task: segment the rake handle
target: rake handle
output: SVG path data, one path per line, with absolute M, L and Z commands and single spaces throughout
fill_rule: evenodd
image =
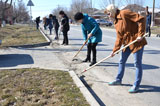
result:
M 111 55 L 110 55 L 106 57 L 95 64 L 90 67 L 86 69 L 81 73 L 83 73 L 91 69 L 102 62 L 111 57 Z M 138 41 L 137 39 L 132 42 L 128 44 L 122 48 L 115 52 L 114 51 L 114 55 L 118 54 L 119 52 L 131 45 Z M 148 33 L 142 36 L 144 38 L 147 34 L 148 36 Z
M 89 36 L 82 46 L 78 51 L 73 58 L 75 58 L 80 52 L 85 45 L 89 39 Z

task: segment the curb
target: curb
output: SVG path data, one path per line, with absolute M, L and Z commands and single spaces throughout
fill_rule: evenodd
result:
M 98 102 L 97 102 L 93 96 L 88 90 L 86 87 L 75 73 L 74 71 L 69 71 L 69 73 L 75 83 L 80 90 L 83 95 L 87 101 L 91 106 L 100 106 Z
M 40 26 L 39 30 L 45 38 L 47 41 L 51 43 L 52 41 L 52 39 L 47 36 L 47 33 L 46 35 L 41 27 Z
M 44 42 L 46 43 L 33 44 L 27 45 L 22 45 L 12 46 L 8 46 L 6 47 L 19 48 L 32 48 L 36 47 L 49 46 L 50 44 L 50 42 Z

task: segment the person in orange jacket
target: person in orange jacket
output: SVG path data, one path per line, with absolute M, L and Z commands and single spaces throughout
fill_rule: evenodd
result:
M 134 63 L 136 70 L 136 77 L 135 81 L 133 85 L 129 91 L 129 93 L 134 93 L 138 92 L 139 88 L 142 78 L 142 72 L 143 74 L 142 67 L 142 59 L 144 47 L 147 43 L 146 39 L 142 37 L 145 33 L 145 25 L 146 21 L 145 17 L 144 17 L 137 13 L 126 9 L 127 10 L 120 10 L 112 4 L 106 7 L 105 13 L 107 13 L 110 18 L 114 19 L 114 23 L 117 35 L 117 36 L 114 48 L 113 47 L 113 51 L 111 54 L 112 58 L 113 57 L 115 52 L 120 49 L 123 44 L 124 46 L 137 39 L 138 41 L 122 51 L 119 63 L 118 74 L 115 81 L 109 82 L 109 85 L 121 85 L 125 69 L 125 64 L 127 60 L 131 53 L 134 55 Z

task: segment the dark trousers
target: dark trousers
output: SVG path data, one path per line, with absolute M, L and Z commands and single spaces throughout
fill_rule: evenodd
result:
M 44 29 L 47 30 L 47 26 L 45 25 L 44 24 Z
M 146 28 L 146 33 L 149 33 L 148 37 L 152 36 L 151 35 L 151 33 L 150 26 L 149 26 L 147 27 Z
M 55 30 L 56 38 L 58 38 L 58 29 L 60 28 L 56 27 L 53 29 Z
M 49 28 L 50 32 L 50 35 L 52 35 L 52 30 L 53 29 Z
M 36 23 L 36 28 L 39 29 L 39 23 Z
M 92 61 L 96 61 L 96 53 L 97 55 L 96 47 L 98 43 L 88 43 L 87 48 L 87 58 L 90 59 L 91 57 L 91 52 L 92 50 L 93 57 Z
M 68 40 L 68 31 L 63 31 L 63 35 L 64 39 L 63 40 L 63 44 L 64 44 L 68 45 L 69 41 Z

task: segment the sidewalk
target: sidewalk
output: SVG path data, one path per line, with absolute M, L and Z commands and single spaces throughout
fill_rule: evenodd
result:
M 62 51 L 60 50 L 53 50 L 51 47 L 47 46 L 48 47 L 29 48 L 12 48 L 0 50 L 0 65 L 0 69 L 5 69 L 22 68 L 35 68 L 35 67 L 39 68 L 52 69 L 61 70 L 65 70 L 69 68 L 63 64 L 63 61 L 60 61 L 57 56 L 58 53 Z

